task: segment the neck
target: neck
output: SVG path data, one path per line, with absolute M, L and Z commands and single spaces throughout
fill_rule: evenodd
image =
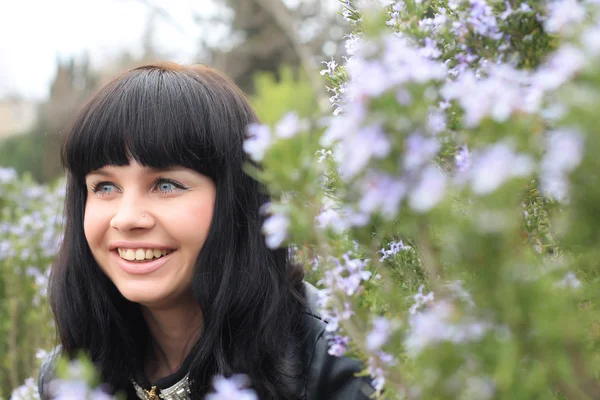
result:
M 146 374 L 151 382 L 168 375 L 179 369 L 191 348 L 199 337 L 202 325 L 202 316 L 199 305 L 194 301 L 166 307 L 154 308 L 142 306 L 142 312 L 152 338 L 153 343 L 148 362 L 146 364 Z

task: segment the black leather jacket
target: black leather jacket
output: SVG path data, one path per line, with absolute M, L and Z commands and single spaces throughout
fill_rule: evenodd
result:
M 354 375 L 362 370 L 361 363 L 357 360 L 345 357 L 336 357 L 328 354 L 328 342 L 325 336 L 325 329 L 326 323 L 315 313 L 316 307 L 317 291 L 311 284 L 306 284 L 306 296 L 309 310 L 305 313 L 306 323 L 309 328 L 308 338 L 296 352 L 296 356 L 301 358 L 304 369 L 303 378 L 296 381 L 296 388 L 299 398 L 307 400 L 367 400 L 375 391 L 370 384 L 370 379 L 366 377 L 358 377 Z M 60 351 L 58 347 L 42 366 L 38 382 L 40 396 L 42 400 L 50 399 L 47 392 L 47 383 L 50 381 L 53 369 L 53 361 Z

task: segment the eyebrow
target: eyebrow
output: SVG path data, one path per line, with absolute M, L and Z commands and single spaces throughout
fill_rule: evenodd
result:
M 178 167 L 173 167 L 162 168 L 144 167 L 143 170 L 143 174 L 148 175 L 163 173 L 176 171 L 184 169 L 182 167 Z M 111 177 L 115 175 L 115 174 L 107 170 L 103 167 L 89 172 L 87 175 L 97 175 Z

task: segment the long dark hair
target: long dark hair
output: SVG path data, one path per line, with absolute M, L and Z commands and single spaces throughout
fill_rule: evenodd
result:
M 249 161 L 242 146 L 247 125 L 258 120 L 243 94 L 227 77 L 205 66 L 184 66 L 166 63 L 140 67 L 127 72 L 105 85 L 79 112 L 63 145 L 62 160 L 67 171 L 66 220 L 64 240 L 50 278 L 49 296 L 63 351 L 73 358 L 80 350 L 86 352 L 100 370 L 102 379 L 115 390 L 124 390 L 131 395 L 130 377 L 142 367 L 150 337 L 139 306 L 125 299 L 97 265 L 85 239 L 83 225 L 86 198 L 85 175 L 106 165 L 125 166 L 133 159 L 142 165 L 157 168 L 180 166 L 191 168 L 211 178 L 216 184 L 216 199 L 210 231 L 197 260 L 192 284 L 194 296 L 202 310 L 203 324 L 200 339 L 193 345 L 190 375 L 193 398 L 203 398 L 211 389 L 213 375 L 248 374 L 260 398 L 295 398 L 286 378 L 297 376 L 300 368 L 287 356 L 292 337 L 301 334 L 302 328 L 298 322 L 304 306 L 303 271 L 290 262 L 287 248 L 272 250 L 266 246 L 261 230 L 264 217 L 259 210 L 269 199 L 259 183 L 244 173 L 243 166 Z

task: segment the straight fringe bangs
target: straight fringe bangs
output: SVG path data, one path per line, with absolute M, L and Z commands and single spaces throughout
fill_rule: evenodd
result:
M 62 159 L 67 170 L 73 173 L 80 183 L 87 174 L 106 165 L 121 166 L 128 165 L 131 159 L 137 161 L 140 165 L 159 169 L 179 165 L 196 170 L 216 180 L 227 158 L 227 162 L 243 162 L 243 160 L 231 160 L 231 149 L 242 146 L 231 141 L 244 141 L 245 124 L 256 121 L 256 116 L 245 102 L 239 101 L 244 95 L 227 78 L 205 66 L 183 67 L 174 64 L 159 64 L 134 69 L 106 85 L 81 111 L 63 148 Z M 240 108 L 244 115 L 240 118 Z M 232 154 L 239 157 L 243 154 Z

